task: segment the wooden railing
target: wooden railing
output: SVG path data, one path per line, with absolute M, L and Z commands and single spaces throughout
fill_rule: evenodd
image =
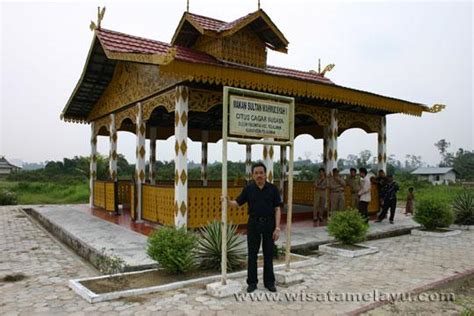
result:
M 132 189 L 133 189 L 132 181 L 126 180 L 120 180 L 117 182 L 118 186 L 118 204 L 127 205 L 127 206 L 131 204 Z
M 174 203 L 174 186 L 165 186 L 159 185 L 155 186 L 147 184 L 143 184 L 142 189 L 142 215 L 143 219 L 154 222 L 157 222 L 164 225 L 174 226 L 174 214 L 175 210 Z
M 188 188 L 188 227 L 194 228 L 203 226 L 215 219 L 219 221 L 221 218 L 222 207 L 221 209 L 221 187 L 202 187 L 200 188 Z M 247 209 L 247 205 L 237 208 L 228 208 L 228 222 L 235 224 L 243 224 L 247 223 L 248 212 Z M 242 187 L 228 187 L 228 195 L 231 199 L 235 199 L 242 191 Z
M 95 180 L 93 188 L 94 190 L 94 200 L 93 202 L 94 206 L 102 208 L 108 211 L 113 212 L 117 210 L 116 188 L 116 183 L 112 181 L 103 181 Z
M 313 181 L 294 181 L 293 194 L 293 203 L 303 205 L 309 206 L 313 206 L 314 202 L 315 189 Z M 368 207 L 370 213 L 374 213 L 378 212 L 379 208 L 379 204 L 378 189 L 376 184 L 372 184 L 371 189 L 371 201 Z M 350 187 L 346 185 L 344 194 L 345 200 L 345 204 L 346 208 L 350 207 L 351 196 Z M 288 191 L 287 182 L 285 182 L 284 202 L 287 203 L 287 193 Z M 329 196 L 329 191 L 327 192 L 328 202 L 330 201 Z M 275 182 L 275 186 L 279 187 L 279 183 Z
M 194 181 L 189 183 L 188 192 L 188 226 L 193 228 L 202 226 L 215 219 L 219 220 L 221 216 L 221 181 L 209 181 L 207 187 L 203 187 L 200 181 Z M 143 184 L 142 197 L 142 215 L 143 219 L 165 225 L 174 226 L 175 211 L 174 198 L 174 182 L 165 183 L 162 182 L 156 185 Z M 94 181 L 94 206 L 103 208 L 109 211 L 115 211 L 118 204 L 130 206 L 132 218 L 135 218 L 135 190 L 131 181 L 121 181 L 116 183 L 109 181 Z M 315 189 L 312 181 L 294 181 L 294 204 L 313 206 Z M 229 221 L 235 224 L 243 224 L 247 222 L 247 205 L 242 207 L 229 209 L 228 217 Z M 372 184 L 372 197 L 369 207 L 369 213 L 378 212 L 379 203 L 377 186 Z M 229 197 L 234 200 L 240 193 L 244 185 L 230 180 L 228 186 Z M 350 189 L 346 186 L 345 193 L 346 208 L 350 205 Z M 285 183 L 284 203 L 287 204 L 287 183 Z M 279 188 L 279 182 L 274 183 Z

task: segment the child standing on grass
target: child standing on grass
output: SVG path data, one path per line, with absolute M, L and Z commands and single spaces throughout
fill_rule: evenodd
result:
M 405 215 L 411 214 L 412 216 L 413 214 L 413 206 L 415 197 L 414 196 L 414 189 L 415 188 L 411 187 L 408 189 L 408 193 L 406 201 L 406 208 Z

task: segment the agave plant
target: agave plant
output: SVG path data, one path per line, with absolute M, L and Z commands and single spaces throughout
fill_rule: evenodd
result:
M 461 225 L 474 225 L 474 195 L 472 191 L 465 189 L 455 197 L 453 204 L 453 207 L 455 215 L 455 223 Z
M 215 220 L 200 229 L 202 237 L 199 240 L 198 254 L 202 260 L 202 265 L 208 268 L 218 270 L 221 268 L 222 240 L 222 231 L 220 222 Z M 236 231 L 237 229 L 237 225 L 229 224 L 227 227 L 227 270 L 231 271 L 241 266 L 244 261 L 245 261 L 246 255 L 245 247 L 243 245 L 245 240 L 239 236 Z

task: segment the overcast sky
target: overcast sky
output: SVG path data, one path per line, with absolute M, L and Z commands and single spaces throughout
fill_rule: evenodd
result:
M 460 147 L 473 151 L 474 143 L 472 82 L 473 36 L 473 4 L 469 1 L 393 1 L 381 2 L 277 0 L 262 0 L 262 7 L 290 42 L 288 54 L 269 51 L 268 64 L 304 70 L 316 69 L 318 57 L 324 65 L 335 62 L 335 67 L 327 76 L 337 84 L 429 105 L 436 103 L 446 104 L 447 108 L 439 114 L 424 113 L 421 118 L 398 114 L 388 116 L 388 152 L 403 160 L 406 154 L 421 155 L 423 160 L 431 164 L 437 163 L 440 157 L 433 144 L 441 138 L 448 139 L 453 151 Z M 96 7 L 106 5 L 107 9 L 102 25 L 105 28 L 158 40 L 169 42 L 186 6 L 186 0 L 144 2 L 95 1 L 69 2 L 1 2 L 1 68 L 0 155 L 32 162 L 44 161 L 89 154 L 90 126 L 63 122 L 59 116 L 81 74 L 93 35 L 89 28 L 90 20 L 96 20 Z M 257 9 L 257 0 L 190 0 L 190 11 L 226 21 L 231 21 Z M 356 154 L 365 149 L 376 153 L 377 143 L 375 134 L 367 134 L 358 128 L 344 132 L 338 142 L 340 157 L 344 158 L 349 154 Z M 295 158 L 321 159 L 322 142 L 304 134 L 295 140 Z M 119 132 L 118 149 L 130 162 L 134 162 L 135 135 L 124 132 Z M 174 141 L 170 140 L 157 143 L 157 159 L 174 159 Z M 245 147 L 232 144 L 229 149 L 229 159 L 236 161 L 245 159 Z M 190 142 L 189 160 L 200 161 L 200 143 Z M 209 147 L 209 161 L 221 160 L 220 142 Z M 99 136 L 99 153 L 108 153 L 108 138 Z M 263 157 L 260 146 L 254 146 L 253 160 Z

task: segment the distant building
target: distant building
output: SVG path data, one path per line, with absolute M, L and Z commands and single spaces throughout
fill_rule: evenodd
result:
M 16 166 L 10 163 L 6 160 L 4 156 L 0 156 L 0 178 L 4 178 L 10 174 L 10 173 L 21 170 L 21 167 Z
M 430 182 L 433 184 L 444 184 L 455 183 L 458 173 L 454 169 L 449 167 L 445 168 L 437 167 L 421 167 L 411 172 L 411 174 L 418 176 L 418 180 L 425 180 Z

